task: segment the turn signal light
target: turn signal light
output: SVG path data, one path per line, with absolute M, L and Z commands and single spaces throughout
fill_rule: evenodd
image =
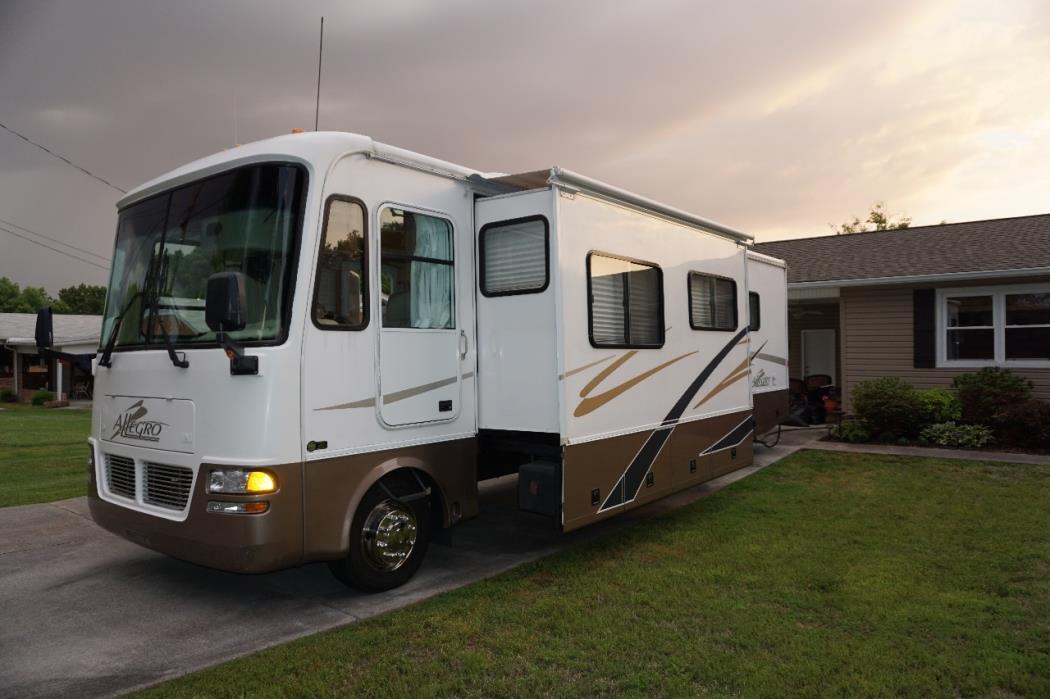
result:
M 273 476 L 266 472 L 262 471 L 253 471 L 249 473 L 246 490 L 250 493 L 268 493 L 276 490 L 276 482 Z
M 275 476 L 267 471 L 262 471 L 242 469 L 223 469 L 210 471 L 208 491 L 212 493 L 237 494 L 255 494 L 270 493 L 277 490 L 277 480 Z
M 239 514 L 259 514 L 264 513 L 268 510 L 269 502 L 251 502 L 241 503 L 210 501 L 207 506 L 207 512 L 212 513 Z

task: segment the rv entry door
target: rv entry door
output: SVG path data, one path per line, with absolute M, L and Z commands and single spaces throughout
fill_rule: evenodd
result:
M 413 210 L 388 203 L 378 210 L 380 261 L 379 288 L 382 311 L 379 346 L 380 370 L 380 416 L 385 425 L 394 426 L 454 420 L 461 411 L 463 362 L 467 355 L 467 337 L 457 313 L 456 285 L 455 230 L 451 219 L 436 213 Z

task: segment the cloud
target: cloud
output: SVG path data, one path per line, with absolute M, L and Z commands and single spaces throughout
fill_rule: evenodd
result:
M 225 147 L 313 125 L 318 17 L 326 15 L 321 128 L 358 131 L 390 143 L 489 171 L 521 171 L 559 164 L 755 233 L 761 238 L 818 234 L 881 199 L 894 211 L 929 222 L 1045 210 L 1048 80 L 1047 7 L 1033 0 L 995 5 L 974 0 L 741 2 L 430 2 L 359 3 L 191 2 L 159 4 L 112 0 L 84 4 L 9 0 L 0 7 L 0 91 L 4 121 L 126 188 Z M 0 133 L 0 216 L 95 250 L 112 250 L 116 193 Z M 0 236 L 0 274 L 53 288 L 97 277 L 94 270 Z

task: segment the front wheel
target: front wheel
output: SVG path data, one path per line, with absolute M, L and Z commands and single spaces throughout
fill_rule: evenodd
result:
M 365 495 L 355 513 L 350 532 L 349 552 L 344 558 L 330 562 L 330 569 L 342 582 L 366 592 L 377 592 L 392 589 L 405 583 L 415 574 L 422 562 L 429 544 L 430 526 L 429 499 L 425 497 L 406 502 L 392 497 L 388 490 L 376 483 Z

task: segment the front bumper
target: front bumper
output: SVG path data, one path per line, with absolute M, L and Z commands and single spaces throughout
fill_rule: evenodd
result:
M 130 541 L 175 558 L 217 569 L 241 573 L 262 573 L 303 564 L 302 465 L 298 464 L 265 467 L 277 475 L 279 490 L 272 494 L 247 496 L 209 495 L 206 491 L 207 473 L 214 465 L 202 464 L 191 495 L 188 513 L 185 521 L 173 521 L 104 500 L 100 497 L 94 469 L 91 474 L 88 496 L 90 512 L 94 521 L 105 529 Z M 207 513 L 208 500 L 233 501 L 269 501 L 269 510 L 262 514 L 233 514 Z

